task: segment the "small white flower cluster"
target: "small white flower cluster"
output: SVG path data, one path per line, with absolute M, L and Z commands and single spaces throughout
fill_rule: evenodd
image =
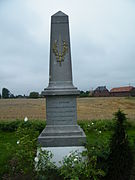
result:
M 77 155 L 75 155 L 74 162 L 77 162 L 79 158 L 79 156 Z M 74 156 L 72 152 L 71 152 L 67 155 L 68 159 L 69 157 L 73 157 Z
M 99 131 L 99 135 L 100 134 L 103 132 Z
M 18 140 L 17 143 L 18 145 L 20 142 L 20 140 Z
M 79 159 L 75 158 L 74 161 L 75 162 Z
M 24 119 L 24 122 L 27 122 L 28 120 L 28 118 L 26 116 Z
M 72 156 L 72 155 L 71 151 L 67 156 L 68 157 Z
M 91 124 L 92 125 L 94 125 L 93 121 Z M 90 124 L 88 124 L 88 127 L 90 127 Z
M 76 154 L 74 161 L 74 162 L 78 161 L 78 156 Z
M 34 160 L 37 164 L 39 160 L 39 158 L 37 157 L 35 157 Z

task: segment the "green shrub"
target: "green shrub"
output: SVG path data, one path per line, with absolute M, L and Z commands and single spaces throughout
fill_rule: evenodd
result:
M 105 174 L 107 171 L 107 163 L 106 163 L 108 156 L 110 152 L 109 144 L 109 140 L 108 137 L 103 137 L 104 135 L 99 138 L 99 136 L 98 138 L 99 134 L 97 134 L 97 139 L 95 139 L 94 143 L 90 144 L 92 143 L 87 142 L 86 147 L 88 151 L 87 154 L 88 157 L 91 158 L 93 156 L 97 157 L 97 167 L 103 170 L 104 170 Z
M 88 179 L 93 180 L 97 179 L 96 180 L 100 179 L 100 177 L 104 176 L 104 171 L 98 168 L 97 167 L 97 157 L 92 155 L 90 159 L 87 155 L 87 152 L 84 153 L 85 156 L 83 156 L 83 154 L 76 151 L 75 152 L 71 152 L 68 156 L 65 157 L 61 163 L 62 166 L 61 167 L 59 170 L 60 170 L 62 176 L 63 174 L 65 180 L 66 179 L 77 180 L 81 180 Z
M 40 148 L 38 148 L 38 153 L 36 158 L 35 156 L 35 167 L 37 175 L 38 178 L 41 179 L 46 180 L 50 180 L 54 179 L 56 180 L 62 178 L 60 175 L 60 174 L 57 167 L 55 166 L 55 162 L 54 164 L 51 160 L 53 156 L 53 155 L 50 151 L 44 150 L 43 150 Z
M 9 168 L 7 174 L 8 172 L 9 177 L 17 176 L 18 174 L 21 175 L 36 173 L 34 172 L 35 168 L 35 163 L 34 159 L 36 155 L 37 151 L 37 138 L 39 134 L 39 131 L 36 131 L 35 128 L 35 124 L 29 121 L 25 122 L 24 121 L 20 121 L 17 129 L 15 132 L 16 136 L 15 136 L 17 140 L 16 141 L 16 147 L 14 148 L 11 144 L 7 144 L 7 149 L 9 149 L 12 154 L 12 156 L 9 161 L 8 164 Z
M 0 121 L 0 130 L 5 131 L 12 132 L 17 130 L 17 128 L 21 126 L 22 127 L 27 127 L 31 128 L 30 127 L 34 129 L 35 131 L 39 131 L 40 133 L 45 127 L 45 123 L 46 125 L 45 121 L 41 121 L 37 120 L 36 122 L 36 120 L 32 121 L 27 121 L 27 125 L 23 120 L 18 120 L 14 121 L 8 121 L 6 122 Z
M 131 169 L 128 163 L 129 161 L 129 153 L 130 148 L 127 142 L 128 142 L 127 136 L 123 132 L 123 128 L 132 128 L 132 126 L 124 120 L 117 121 L 120 117 L 124 119 L 124 116 L 117 112 L 116 115 L 116 122 L 107 120 L 91 121 L 86 122 L 80 121 L 79 123 L 86 133 L 88 141 L 86 146 L 88 150 L 86 154 L 87 158 L 83 160 L 81 155 L 77 152 L 72 153 L 63 160 L 63 164 L 60 169 L 57 169 L 55 165 L 51 161 L 52 154 L 46 151 L 40 151 L 40 155 L 38 161 L 38 166 L 34 164 L 37 150 L 37 138 L 40 132 L 44 129 L 45 125 L 45 121 L 26 121 L 28 122 L 18 120 L 13 122 L 0 122 L 0 130 L 9 131 L 14 131 L 17 138 L 16 146 L 14 149 L 10 144 L 8 147 L 12 153 L 12 157 L 7 164 L 9 169 L 9 177 L 16 177 L 17 174 L 33 174 L 30 179 L 34 178 L 41 179 L 76 179 L 92 179 L 90 180 L 96 179 L 96 180 L 100 179 L 105 175 L 108 169 L 107 178 L 111 180 L 109 176 L 109 171 L 111 176 L 113 172 L 111 168 L 112 165 L 116 166 L 118 170 L 119 162 L 120 161 L 123 165 L 126 160 L 127 164 L 125 166 L 121 165 L 122 167 Z M 115 137 L 115 140 L 113 140 L 114 148 L 112 142 L 109 147 L 109 138 L 111 134 L 114 129 L 118 136 L 114 135 L 112 139 Z M 125 137 L 123 141 L 119 141 L 115 141 L 117 137 Z M 132 141 L 131 142 L 134 147 L 134 137 L 131 137 Z M 116 163 L 116 159 L 113 164 L 112 162 L 113 158 L 116 158 L 118 162 Z M 119 147 L 123 148 L 124 152 L 118 147 L 119 143 Z M 35 171 L 35 168 L 39 167 L 37 171 Z M 118 128 L 120 125 L 122 125 L 122 128 Z M 116 153 L 113 151 L 117 149 Z M 119 159 L 119 155 L 121 158 Z
M 36 131 L 39 131 L 39 134 L 45 127 L 45 121 L 27 121 L 27 124 L 25 121 L 21 121 L 20 123 L 20 127 L 25 128 L 31 128 Z
M 130 175 L 133 163 L 133 158 L 131 150 L 129 145 L 128 138 L 128 137 L 125 131 L 125 125 L 126 117 L 124 113 L 119 110 L 115 114 L 116 124 L 113 136 L 112 136 L 110 144 L 110 153 L 108 159 L 108 172 L 106 178 L 108 180 L 128 180 L 130 179 Z
M 17 129 L 19 126 L 21 121 L 17 120 L 15 121 L 13 121 L 9 122 L 11 121 L 6 122 L 0 121 L 0 130 L 5 131 L 12 132 L 16 130 L 17 130 Z
M 108 130 L 112 131 L 114 129 L 115 125 L 115 123 L 111 120 L 94 120 L 92 121 L 79 121 L 79 125 L 82 127 L 85 132 L 88 132 L 94 130 L 101 131 L 99 130 L 104 131 L 110 131 Z

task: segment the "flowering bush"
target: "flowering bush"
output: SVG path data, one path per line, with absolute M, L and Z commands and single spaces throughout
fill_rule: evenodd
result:
M 11 170 L 12 174 L 17 172 L 25 174 L 29 172 L 33 172 L 34 166 L 35 165 L 34 158 L 36 156 L 37 146 L 37 137 L 39 133 L 40 132 L 35 131 L 35 129 L 30 126 L 29 128 L 29 125 L 28 118 L 25 118 L 23 123 L 21 123 L 19 127 L 18 127 L 16 131 L 17 143 L 16 141 L 17 145 L 16 147 L 13 151 L 13 157 L 10 162 L 11 164 Z M 17 163 L 12 163 L 15 161 Z
M 71 152 L 68 156 L 65 157 L 61 163 L 61 165 L 62 165 L 60 169 L 61 175 L 65 176 L 64 177 L 64 179 L 78 180 L 83 179 L 89 179 L 93 180 L 94 179 L 98 180 L 101 177 L 105 175 L 103 171 L 102 170 L 97 168 L 96 166 L 97 164 L 97 160 L 96 156 L 93 156 L 89 159 L 87 155 L 87 152 L 84 152 L 85 156 L 83 156 L 83 153 L 80 153 L 76 151 L 75 152 Z
M 55 165 L 54 161 L 53 163 L 52 160 L 53 155 L 50 151 L 44 150 L 41 149 L 43 148 L 38 148 L 37 155 L 34 160 L 35 160 L 35 168 L 37 175 L 39 179 L 56 179 L 54 180 L 60 179 L 60 175 L 59 170 Z
M 94 131 L 102 131 L 100 130 L 104 131 L 113 130 L 115 126 L 115 125 L 114 121 L 110 120 L 95 120 L 91 121 L 86 121 L 84 122 L 80 121 L 79 125 L 80 123 L 80 125 L 86 133 L 93 130 Z

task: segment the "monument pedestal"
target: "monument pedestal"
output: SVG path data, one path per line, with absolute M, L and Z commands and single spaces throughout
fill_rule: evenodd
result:
M 39 137 L 38 139 L 40 143 L 44 147 L 59 147 L 76 146 L 83 146 L 85 141 L 86 137 L 82 129 L 77 125 L 70 125 L 64 126 L 66 125 L 56 126 L 50 126 L 48 125 L 42 132 Z
M 85 141 L 86 141 L 86 137 L 83 131 L 77 124 L 77 119 L 76 100 L 76 96 L 70 95 L 62 96 L 64 95 L 60 96 L 47 96 L 46 99 L 46 105 L 47 123 L 46 128 L 43 130 L 38 139 L 39 143 L 44 147 L 55 147 L 64 146 L 62 147 L 69 146 L 80 146 L 84 145 Z
M 53 155 L 52 160 L 51 158 L 51 162 L 54 162 L 57 167 L 60 167 L 63 159 L 64 159 L 64 157 L 68 156 L 73 152 L 77 151 L 79 153 L 83 153 L 81 152 L 86 151 L 86 148 L 83 146 L 70 146 L 66 147 L 41 147 L 41 150 L 44 151 L 50 151 Z M 37 158 L 38 156 L 38 150 L 37 152 Z M 60 162 L 61 160 L 61 163 Z

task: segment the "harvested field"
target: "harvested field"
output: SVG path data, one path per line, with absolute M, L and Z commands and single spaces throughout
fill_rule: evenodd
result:
M 135 98 L 126 98 L 108 97 L 104 98 L 102 97 L 100 98 L 78 98 L 77 101 L 77 106 L 78 120 L 82 120 L 103 119 L 110 119 L 113 117 L 113 113 L 117 111 L 119 108 L 124 111 L 127 115 L 128 119 L 135 120 Z M 26 116 L 30 119 L 41 119 L 41 120 L 46 118 L 45 105 L 45 99 L 0 99 L 0 120 L 9 120 L 22 119 Z

